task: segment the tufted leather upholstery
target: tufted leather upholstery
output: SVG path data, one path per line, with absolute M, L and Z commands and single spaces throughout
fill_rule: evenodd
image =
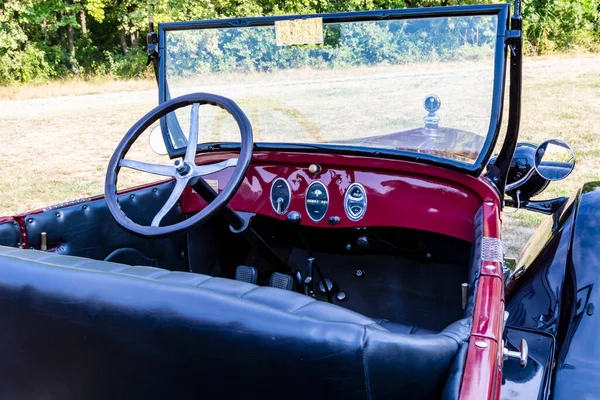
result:
M 469 327 L 465 320 L 459 321 L 438 334 L 408 335 L 391 332 L 370 319 L 354 312 L 291 292 L 225 279 L 148 267 L 138 267 L 28 250 L 0 247 L 0 317 L 3 322 L 0 340 L 0 398 L 112 399 L 127 398 L 299 398 L 434 398 L 440 396 L 451 364 L 460 346 L 468 336 Z

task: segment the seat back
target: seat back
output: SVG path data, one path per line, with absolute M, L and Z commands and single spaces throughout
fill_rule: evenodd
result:
M 436 335 L 406 335 L 391 333 L 362 315 L 291 292 L 196 274 L 169 271 L 148 267 L 137 267 L 41 252 L 0 247 L 0 317 L 3 322 L 0 338 L 0 398 L 106 399 L 273 398 L 305 399 L 310 398 L 435 398 L 441 394 L 449 367 L 460 345 L 468 335 L 468 328 L 461 322 Z

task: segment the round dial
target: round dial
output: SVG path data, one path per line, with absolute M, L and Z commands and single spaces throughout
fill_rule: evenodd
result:
M 271 204 L 273 208 L 276 213 L 281 215 L 287 212 L 290 204 L 291 192 L 289 185 L 286 180 L 282 178 L 277 178 L 273 183 L 271 188 L 270 197 Z
M 327 189 L 321 181 L 314 181 L 308 188 L 306 194 L 306 210 L 309 217 L 312 220 L 316 222 L 321 221 L 325 216 L 328 209 L 329 201 Z
M 352 220 L 356 221 L 362 218 L 365 214 L 367 206 L 367 197 L 365 189 L 361 184 L 357 183 L 351 184 L 346 192 L 344 199 L 344 207 L 347 217 Z

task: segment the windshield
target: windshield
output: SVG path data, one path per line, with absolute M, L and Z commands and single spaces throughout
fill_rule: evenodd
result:
M 270 21 L 266 26 L 224 27 L 203 26 L 197 29 L 165 29 L 163 60 L 166 98 L 198 91 L 215 93 L 232 99 L 240 105 L 252 123 L 255 142 L 321 144 L 421 153 L 470 165 L 478 160 L 489 136 L 495 134 L 496 122 L 492 119 L 498 14 L 488 15 L 339 22 L 331 22 L 319 17 Z M 201 142 L 239 142 L 239 132 L 233 120 L 217 107 L 200 107 Z M 186 140 L 168 123 L 170 144 L 174 150 L 186 145 Z M 190 113 L 181 110 L 176 116 L 182 126 Z

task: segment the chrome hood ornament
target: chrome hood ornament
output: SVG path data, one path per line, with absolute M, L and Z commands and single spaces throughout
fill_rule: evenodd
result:
M 437 95 L 431 94 L 426 97 L 424 103 L 424 109 L 429 113 L 425 116 L 424 120 L 426 128 L 433 129 L 438 128 L 440 118 L 435 113 L 440 109 L 441 105 L 441 101 Z

